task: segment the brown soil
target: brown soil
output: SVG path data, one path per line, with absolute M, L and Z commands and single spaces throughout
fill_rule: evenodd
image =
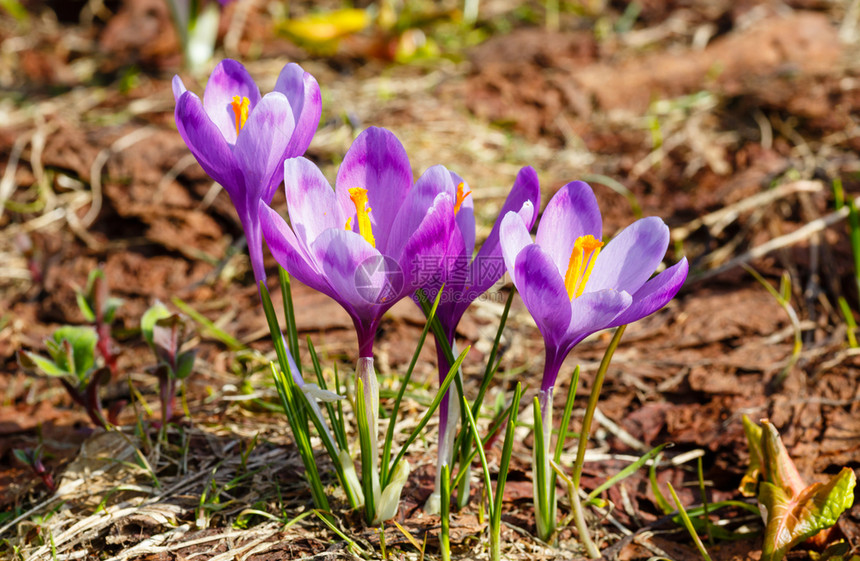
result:
M 836 208 L 831 183 L 840 179 L 847 199 L 860 195 L 860 23 L 845 3 L 802 1 L 639 2 L 642 11 L 629 29 L 623 29 L 625 2 L 582 2 L 602 9 L 562 12 L 558 31 L 544 29 L 543 2 L 482 2 L 478 25 L 486 41 L 466 40 L 442 7 L 424 21 L 428 37 L 448 37 L 452 56 L 399 65 L 389 61 L 390 46 L 410 35 L 370 30 L 344 40 L 335 54 L 313 54 L 274 34 L 265 2 L 231 4 L 222 19 L 223 54 L 244 61 L 266 92 L 284 63 L 297 60 L 323 86 L 323 120 L 309 152 L 330 178 L 356 131 L 373 124 L 391 128 L 405 144 L 416 173 L 441 162 L 470 181 L 481 235 L 486 235 L 519 166 L 538 168 L 546 201 L 563 183 L 584 177 L 594 185 L 611 234 L 641 214 L 660 216 L 672 227 L 674 243 L 667 263 L 686 255 L 692 266 L 688 284 L 666 309 L 628 328 L 603 389 L 599 411 L 610 421 L 598 423 L 582 483 L 589 491 L 656 444 L 671 442 L 656 472 L 659 483 L 673 483 L 685 505 L 700 504 L 695 458 L 702 457 L 710 501 L 733 499 L 748 459 L 740 416 L 772 419 L 806 481 L 821 481 L 845 466 L 860 469 L 860 353 L 848 346 L 848 327 L 837 298 L 860 310 L 848 227 Z M 79 551 L 88 558 L 167 560 L 198 558 L 285 559 L 316 556 L 332 559 L 380 555 L 380 535 L 333 494 L 338 523 L 355 548 L 311 515 L 290 526 L 243 510 L 256 508 L 289 522 L 310 508 L 311 500 L 283 415 L 265 409 L 277 400 L 265 367 L 272 350 L 236 217 L 226 193 L 217 189 L 190 156 L 174 125 L 170 79 L 179 69 L 178 45 L 161 0 L 42 2 L 24 1 L 29 17 L 22 23 L 0 10 L 0 227 L 0 361 L 0 513 L 0 554 L 38 560 Z M 74 294 L 101 265 L 112 294 L 125 299 L 112 328 L 119 352 L 118 377 L 105 392 L 105 401 L 132 400 L 120 418 L 123 434 L 94 432 L 87 417 L 53 381 L 26 375 L 15 360 L 17 350 L 44 350 L 43 341 L 60 324 L 85 324 Z M 189 416 L 171 426 L 160 450 L 133 430 L 160 418 L 151 356 L 138 331 L 140 316 L 153 302 L 180 299 L 240 342 L 243 349 L 229 348 L 199 325 L 197 366 L 188 387 Z M 697 558 L 688 534 L 661 515 L 644 469 L 603 494 L 614 505 L 609 516 L 595 512 L 589 521 L 608 559 Z M 583 556 L 572 526 L 561 530 L 557 549 L 537 541 L 531 504 L 530 431 L 521 426 L 507 486 L 503 531 L 506 556 L 512 559 L 569 559 Z M 326 367 L 351 374 L 356 344 L 348 316 L 328 298 L 299 285 L 293 291 L 301 336 L 310 336 Z M 509 396 L 518 380 L 535 389 L 542 364 L 542 342 L 524 307 L 516 300 L 504 338 L 502 367 L 486 401 L 488 418 L 497 395 Z M 419 543 L 427 536 L 427 557 L 438 557 L 439 518 L 420 511 L 433 485 L 435 422 L 408 454 L 413 468 L 397 520 Z M 423 323 L 416 306 L 402 302 L 385 318 L 375 350 L 383 382 L 396 389 Z M 458 345 L 473 348 L 464 365 L 468 390 L 477 388 L 508 287 L 473 307 L 460 326 Z M 471 506 L 452 515 L 451 538 L 456 558 L 485 557 L 485 519 L 478 512 L 482 482 L 474 470 Z M 583 368 L 572 430 L 576 429 L 609 335 L 601 334 L 580 344 L 567 361 L 555 399 L 560 411 L 574 365 Z M 429 342 L 416 369 L 414 397 L 405 405 L 403 431 L 418 423 L 435 385 L 435 355 Z M 55 500 L 12 452 L 41 442 L 60 491 Z M 754 538 L 708 546 L 713 560 L 758 560 L 762 544 Z M 775 288 L 787 272 L 798 323 L 742 266 L 754 267 Z M 856 555 L 860 552 L 860 506 L 856 505 L 836 525 Z M 386 549 L 417 559 L 412 542 L 393 524 L 385 524 Z M 711 517 L 758 531 L 761 519 L 729 509 Z M 135 448 L 145 451 L 159 484 L 141 467 Z M 569 470 L 576 447 L 571 439 L 561 463 Z M 792 364 L 795 328 L 801 333 L 802 349 Z M 130 391 L 128 379 L 154 411 L 150 414 Z M 296 16 L 315 3 L 289 3 Z M 498 466 L 499 442 L 488 452 L 492 466 Z M 197 92 L 205 80 L 182 74 Z M 271 287 L 277 282 L 276 263 L 268 261 Z M 203 492 L 218 507 L 200 508 Z M 228 491 L 224 485 L 251 471 Z M 601 175 L 619 182 L 627 197 Z

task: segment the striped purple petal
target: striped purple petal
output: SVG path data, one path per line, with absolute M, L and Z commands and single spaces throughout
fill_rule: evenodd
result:
M 372 127 L 360 133 L 347 152 L 338 172 L 336 183 L 339 189 L 364 188 L 368 190 L 368 197 L 377 248 L 383 253 L 387 253 L 390 229 L 412 185 L 412 173 L 408 157 L 401 143 L 389 130 Z
M 602 232 L 602 220 L 596 198 L 591 188 L 585 182 L 575 181 L 563 186 L 551 199 L 543 213 L 537 230 L 536 241 L 547 253 L 555 264 L 562 277 L 566 272 L 575 240 L 580 236 L 591 235 L 600 240 Z
M 635 293 L 648 279 L 664 258 L 669 242 L 669 229 L 662 220 L 656 217 L 649 217 L 638 220 L 623 230 L 604 247 L 596 259 L 586 290 L 591 291 L 610 288 Z
M 247 97 L 250 103 L 251 112 L 261 98 L 260 90 L 250 75 L 242 64 L 232 59 L 224 59 L 216 66 L 209 78 L 204 91 L 203 103 L 205 110 L 217 127 L 228 144 L 234 145 L 237 139 L 236 118 L 232 103 L 235 95 L 240 98 Z
M 301 156 L 306 152 L 318 127 L 321 116 L 321 108 L 322 104 L 320 88 L 315 78 L 310 74 L 304 71 L 298 64 L 288 63 L 282 70 L 277 80 L 274 91 L 282 93 L 286 96 L 290 103 L 295 123 L 295 130 L 285 155 L 286 158 Z

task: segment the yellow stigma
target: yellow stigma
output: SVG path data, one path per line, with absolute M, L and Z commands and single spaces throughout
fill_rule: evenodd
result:
M 373 235 L 369 214 L 371 210 L 368 206 L 367 189 L 361 188 L 349 188 L 349 196 L 356 208 L 357 222 L 360 235 L 375 248 L 375 239 Z M 349 219 L 345 228 L 350 229 L 351 223 L 351 219 Z
M 454 211 L 456 215 L 458 213 L 465 198 L 467 196 L 471 194 L 471 191 L 465 192 L 464 194 L 464 183 L 460 182 L 457 187 L 456 194 L 456 200 L 454 206 Z
M 583 292 L 603 243 L 590 235 L 578 237 L 574 244 L 565 278 L 565 286 L 568 292 L 569 298 L 579 297 Z
M 249 111 L 250 101 L 247 97 L 242 97 L 238 96 L 233 96 L 233 100 L 231 103 L 232 108 L 235 115 L 237 137 L 247 120 Z

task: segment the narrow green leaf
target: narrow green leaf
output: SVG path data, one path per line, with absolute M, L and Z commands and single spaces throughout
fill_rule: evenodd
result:
M 93 323 L 97 320 L 94 312 L 90 306 L 85 293 L 79 290 L 76 293 L 76 301 L 79 309 L 82 313 L 87 322 Z
M 484 451 L 483 446 L 479 446 L 477 450 L 480 460 L 484 477 L 485 489 L 484 495 L 486 496 L 488 503 L 488 509 L 491 513 L 495 511 L 495 500 L 492 492 L 491 481 L 487 460 Z M 476 422 L 464 397 L 465 406 L 464 409 L 466 413 L 468 422 L 472 432 L 475 441 L 481 441 Z
M 515 291 L 511 290 L 506 301 L 485 370 L 479 389 L 471 406 L 471 410 L 474 417 L 478 417 L 488 388 L 498 370 L 501 360 L 498 355 L 502 336 L 514 297 Z M 454 449 L 459 451 L 461 472 L 473 443 L 471 436 L 471 431 L 462 429 L 455 442 Z M 464 429 L 466 420 L 462 418 Z
M 491 511 L 491 526 L 497 529 L 501 521 L 501 515 L 504 493 L 512 452 L 514 441 L 514 430 L 516 426 L 520 402 L 522 394 L 522 384 L 518 381 L 514 394 L 510 411 L 510 416 L 507 424 L 502 453 L 499 466 L 499 471 L 495 495 L 495 509 Z
M 567 397 L 556 444 L 556 447 L 553 460 L 557 463 L 560 463 L 560 458 L 564 448 L 567 432 L 577 390 L 580 373 L 580 368 L 578 364 L 574 370 Z
M 550 478 L 547 468 L 547 463 L 548 452 L 545 448 L 545 430 L 552 430 L 551 426 L 547 428 L 543 424 L 543 417 L 538 396 L 535 395 L 533 405 L 534 433 L 534 479 L 535 493 L 537 501 L 535 505 L 535 516 L 539 518 L 537 522 L 539 537 L 545 540 L 551 535 L 555 528 L 555 520 L 551 518 L 550 492 L 548 486 L 555 483 L 555 477 Z M 548 407 L 553 406 L 549 402 Z
M 294 438 L 305 468 L 305 475 L 311 489 L 314 504 L 319 508 L 328 511 L 329 505 L 319 474 L 316 462 L 310 442 L 307 421 L 301 413 L 302 407 L 294 398 L 291 385 L 293 378 L 277 368 L 274 363 L 269 363 L 275 383 Z
M 261 280 L 260 287 L 261 301 L 269 329 L 280 367 L 281 372 L 290 373 L 290 366 L 280 329 L 277 316 L 275 312 L 269 292 L 265 284 Z
M 440 550 L 441 556 L 443 561 L 450 561 L 451 557 L 450 548 L 450 505 L 451 491 L 450 468 L 447 464 L 443 464 L 440 478 L 441 488 L 441 496 L 440 500 L 441 504 L 440 522 L 441 526 L 439 540 Z
M 704 524 L 707 537 L 710 545 L 714 546 L 714 537 L 711 528 L 709 507 L 706 490 L 706 486 L 704 477 L 702 456 L 697 457 L 697 473 L 701 499 L 702 501 L 703 515 L 701 519 Z
M 515 291 L 511 290 L 505 304 L 494 339 L 493 345 L 490 353 L 480 387 L 472 406 L 472 413 L 476 416 L 482 405 L 485 394 L 498 368 L 500 358 L 498 357 L 501 340 L 514 297 Z
M 375 499 L 372 481 L 373 476 L 372 471 L 378 468 L 369 461 L 372 456 L 371 432 L 368 422 L 365 391 L 363 382 L 360 378 L 356 378 L 356 399 L 355 406 L 361 455 L 362 487 L 365 499 L 365 519 L 369 525 L 375 517 Z
M 227 346 L 229 350 L 234 351 L 245 350 L 247 347 L 235 338 L 224 331 L 207 318 L 178 297 L 174 297 L 170 301 L 185 314 L 194 320 L 201 327 L 200 331 L 201 335 L 207 335 L 212 337 Z
M 669 489 L 685 527 L 693 540 L 697 548 L 705 561 L 712 561 L 708 553 L 700 539 L 695 529 L 687 512 L 682 504 L 671 483 L 667 483 Z
M 853 200 L 847 203 L 849 210 L 850 239 L 854 261 L 854 265 L 855 281 L 860 289 L 860 217 L 858 214 L 857 208 Z
M 324 405 L 328 414 L 335 440 L 339 449 L 344 450 L 348 450 L 345 428 L 342 419 L 342 406 L 339 399 L 337 406 L 341 412 L 340 418 L 337 414 L 335 406 L 333 403 L 326 401 Z M 324 390 L 328 389 L 322 370 L 317 353 L 309 335 L 307 338 L 307 344 L 313 367 L 320 388 Z M 339 392 L 339 385 L 336 377 L 334 393 Z
M 416 440 L 420 433 L 432 417 L 453 380 L 457 380 L 457 373 L 463 361 L 467 355 L 471 347 L 467 346 L 460 354 L 458 358 L 454 362 L 445 379 L 441 385 L 432 403 L 421 420 L 404 443 L 399 452 L 390 466 L 389 474 L 393 472 L 397 464 L 402 458 L 410 445 Z
M 298 332 L 296 324 L 293 301 L 291 291 L 291 282 L 289 274 L 283 268 L 279 266 L 279 278 L 282 295 L 288 343 L 298 371 L 302 373 L 300 351 L 298 341 Z
M 430 323 L 434 336 L 439 343 L 449 364 L 453 364 L 455 360 L 451 346 L 449 345 L 443 328 L 437 317 L 431 317 L 430 313 L 431 309 L 431 304 L 422 290 L 418 289 L 415 294 L 424 313 Z M 460 401 L 461 417 L 463 413 L 463 406 L 462 401 L 465 394 L 464 393 L 461 376 L 457 376 L 454 380 L 458 393 L 458 397 Z M 444 289 L 444 284 L 440 291 Z
M 658 506 L 665 514 L 671 514 L 674 510 L 670 503 L 668 502 L 660 489 L 656 476 L 656 469 L 663 454 L 658 454 L 649 469 L 649 479 L 652 491 Z
M 512 405 L 499 414 L 491 424 L 485 436 L 481 441 L 480 446 L 472 447 L 465 456 L 461 457 L 461 461 L 460 465 L 465 466 L 470 466 L 473 462 L 478 453 L 478 447 L 485 448 L 490 440 L 508 419 L 513 405 Z M 461 468 L 457 475 L 452 482 L 451 487 L 456 488 L 463 480 L 470 470 Z
M 596 500 L 602 492 L 610 488 L 619 482 L 633 474 L 650 460 L 662 452 L 663 449 L 671 443 L 664 443 L 649 451 L 632 463 L 627 466 L 605 481 L 591 492 L 586 499 L 585 504 L 596 504 Z
M 843 183 L 841 177 L 833 178 L 832 184 L 832 188 L 834 196 L 834 204 L 836 211 L 841 210 L 845 203 L 845 198 L 844 194 Z
M 850 306 L 844 296 L 839 296 L 838 301 L 839 306 L 842 312 L 848 328 L 846 334 L 850 348 L 858 348 L 858 342 L 856 333 L 857 329 L 857 325 L 853 313 L 850 308 Z
M 391 419 L 388 425 L 383 445 L 381 482 L 383 487 L 388 485 L 390 477 L 390 473 L 388 467 L 398 411 L 423 346 L 432 321 L 435 317 L 436 312 L 443 291 L 441 289 L 437 294 L 436 298 L 429 312 L 408 368 L 401 382 L 400 388 L 395 398 L 393 406 L 390 415 Z

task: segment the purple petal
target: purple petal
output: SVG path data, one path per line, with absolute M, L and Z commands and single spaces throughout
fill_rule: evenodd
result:
M 439 265 L 443 270 L 442 277 L 435 277 L 429 281 L 421 284 L 426 291 L 428 298 L 435 298 L 444 281 L 444 293 L 437 310 L 437 317 L 451 339 L 463 314 L 473 301 L 481 295 L 487 289 L 479 290 L 476 286 L 476 280 L 471 254 L 467 252 L 461 231 L 458 227 L 453 227 L 451 233 L 444 261 Z M 497 265 L 498 273 L 497 279 L 504 272 L 504 265 L 499 258 Z M 494 275 L 497 270 L 489 273 Z M 486 270 L 481 271 L 486 274 Z
M 331 296 L 342 305 L 355 321 L 364 325 L 370 325 L 395 302 L 380 302 L 385 296 L 381 294 L 385 287 L 385 275 L 388 270 L 384 266 L 383 256 L 357 233 L 341 229 L 330 229 L 323 232 L 311 245 L 311 250 L 319 268 L 333 291 Z M 370 282 L 362 283 L 360 291 L 355 283 L 360 267 L 362 272 L 370 271 L 379 273 L 370 275 Z
M 427 212 L 420 224 L 410 236 L 401 254 L 397 260 L 403 270 L 405 282 L 403 295 L 410 294 L 420 287 L 427 278 L 431 278 L 441 273 L 441 267 L 448 248 L 449 241 L 453 227 L 453 204 L 449 196 L 445 193 L 440 193 L 435 199 L 433 204 Z
M 340 208 L 334 191 L 317 166 L 302 157 L 287 160 L 284 164 L 284 177 L 286 196 L 291 223 L 301 244 L 306 248 L 324 231 L 331 228 L 345 229 L 346 218 Z
M 191 151 L 206 173 L 226 189 L 240 214 L 246 210 L 244 196 L 244 179 L 232 152 L 222 135 L 205 111 L 200 100 L 194 93 L 187 91 L 181 95 L 176 107 L 175 118 L 179 132 Z
M 591 188 L 584 182 L 576 181 L 567 184 L 554 195 L 545 209 L 538 226 L 536 241 L 550 256 L 562 276 L 566 273 L 575 241 L 580 236 L 591 235 L 600 240 L 602 231 L 602 221 L 596 198 Z
M 276 261 L 291 275 L 303 283 L 332 297 L 333 292 L 326 282 L 324 276 L 312 260 L 305 252 L 293 232 L 282 217 L 265 203 L 260 200 L 259 207 L 260 226 L 268 247 Z
M 242 64 L 232 59 L 224 59 L 214 69 L 207 83 L 204 93 L 203 104 L 207 113 L 218 128 L 228 144 L 235 144 L 237 136 L 236 129 L 236 116 L 231 105 L 234 96 L 247 97 L 250 102 L 250 109 L 253 110 L 261 97 L 260 92 L 250 75 Z
M 500 241 L 505 267 L 515 285 L 517 285 L 518 281 L 516 270 L 516 264 L 519 254 L 528 246 L 533 244 L 532 240 L 527 227 L 520 214 L 515 212 L 508 212 L 502 219 L 500 229 Z M 532 204 L 527 201 L 524 205 L 525 208 Z
M 412 175 L 408 157 L 402 145 L 392 133 L 386 129 L 371 127 L 362 132 L 356 139 L 346 154 L 338 173 L 336 183 L 339 188 L 346 189 L 358 187 L 368 189 L 369 206 L 372 210 L 370 216 L 373 225 L 377 248 L 383 253 L 387 252 L 390 229 L 405 198 L 412 184 Z
M 416 182 L 414 186 L 408 193 L 393 222 L 389 224 L 390 232 L 390 241 L 386 249 L 388 255 L 398 256 L 409 239 L 424 219 L 439 193 L 446 193 L 454 202 L 455 194 L 455 185 L 450 172 L 443 165 L 436 165 L 426 170 Z
M 274 92 L 266 95 L 252 110 L 244 127 L 238 137 L 234 151 L 234 155 L 242 168 L 245 175 L 247 189 L 246 194 L 250 207 L 256 209 L 257 200 L 261 199 L 269 203 L 274 195 L 274 191 L 281 180 L 284 153 L 293 131 L 294 123 L 287 99 L 280 93 Z
M 519 172 L 514 184 L 488 237 L 481 247 L 472 264 L 471 278 L 476 282 L 474 288 L 479 294 L 484 292 L 498 280 L 503 275 L 505 270 L 500 241 L 500 235 L 502 219 L 511 211 L 519 213 L 527 230 L 531 230 L 536 218 L 535 208 L 540 204 L 540 190 L 537 174 L 532 167 L 524 167 Z
M 630 306 L 633 300 L 629 293 L 608 289 L 597 292 L 590 292 L 573 299 L 571 303 L 571 320 L 566 339 L 570 349 L 589 335 L 613 325 L 613 320 L 621 313 Z
M 452 227 L 443 262 L 439 264 L 442 269 L 442 276 L 438 278 L 437 283 L 445 282 L 445 291 L 451 296 L 461 293 L 465 288 L 471 288 L 472 281 L 469 276 L 471 253 L 467 253 L 462 234 L 455 221 Z
M 254 277 L 257 284 L 266 280 L 263 249 L 263 238 L 258 215 L 257 201 L 254 201 L 253 207 L 249 207 L 246 215 L 240 215 L 240 219 L 243 225 L 244 230 Z
M 172 80 L 172 88 L 175 100 L 178 104 L 179 99 L 183 93 L 187 90 L 181 78 L 177 75 L 175 75 Z
M 455 216 L 455 221 L 463 240 L 463 244 L 467 254 L 470 259 L 474 252 L 476 233 L 475 219 L 474 212 L 474 201 L 472 195 L 467 195 L 462 201 L 460 207 Z M 449 171 L 455 188 L 452 194 L 452 200 L 456 203 L 456 192 L 458 184 L 463 183 L 463 194 L 469 193 L 471 189 L 466 181 L 457 174 Z
M 515 267 L 515 284 L 524 303 L 534 319 L 548 346 L 552 346 L 562 342 L 571 322 L 571 304 L 563 281 L 550 257 L 536 244 L 531 244 L 522 250 L 516 258 Z
M 627 227 L 604 247 L 598 256 L 586 287 L 587 291 L 594 291 L 611 288 L 633 294 L 646 282 L 665 256 L 669 241 L 669 229 L 659 217 L 649 217 L 637 221 Z
M 290 103 L 296 124 L 292 139 L 285 155 L 288 158 L 300 156 L 306 152 L 318 127 L 321 116 L 321 94 L 319 86 L 315 78 L 295 63 L 288 63 L 282 70 L 277 80 L 274 91 L 282 93 L 286 96 Z
M 632 296 L 633 304 L 611 322 L 611 327 L 622 325 L 636 321 L 651 314 L 665 306 L 678 292 L 686 279 L 688 272 L 688 264 L 685 257 L 680 262 L 667 269 L 646 283 Z

